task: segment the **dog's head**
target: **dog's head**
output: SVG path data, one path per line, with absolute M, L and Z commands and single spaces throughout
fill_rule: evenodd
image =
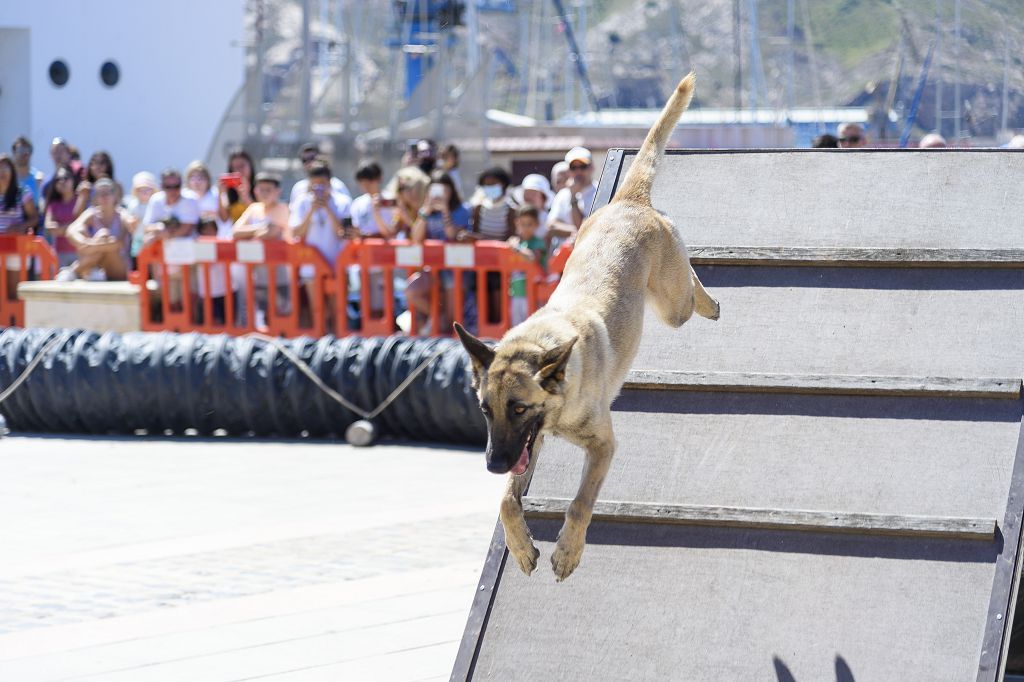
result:
M 543 349 L 514 341 L 504 343 L 496 349 L 490 348 L 455 322 L 455 328 L 472 361 L 475 387 L 488 428 L 488 441 L 485 455 L 488 471 L 501 474 L 508 472 L 518 475 L 525 473 L 530 463 L 537 440 L 546 423 L 555 424 L 562 409 L 566 367 L 577 337 L 547 349 Z

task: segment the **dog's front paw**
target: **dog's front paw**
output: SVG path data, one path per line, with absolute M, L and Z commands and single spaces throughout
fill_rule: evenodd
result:
M 524 573 L 529 576 L 536 568 L 540 552 L 533 544 L 529 542 L 522 546 L 508 546 L 509 550 Z
M 582 542 L 578 543 L 567 543 L 560 538 L 551 557 L 551 565 L 557 581 L 560 582 L 566 579 L 576 568 L 579 564 L 584 546 Z

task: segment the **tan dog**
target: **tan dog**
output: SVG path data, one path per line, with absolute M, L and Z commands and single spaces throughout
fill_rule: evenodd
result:
M 581 485 L 567 512 L 551 561 L 557 580 L 565 580 L 579 564 L 594 503 L 610 465 L 615 447 L 610 408 L 624 381 L 638 348 L 642 330 L 644 300 L 649 300 L 664 323 L 677 328 L 696 313 L 717 320 L 720 306 L 702 287 L 690 265 L 685 247 L 672 221 L 651 207 L 650 194 L 656 168 L 676 123 L 692 97 L 695 76 L 691 73 L 680 83 L 645 140 L 623 182 L 610 203 L 593 213 L 582 225 L 560 283 L 547 304 L 521 324 L 510 330 L 493 350 L 456 323 L 455 328 L 473 361 L 475 385 L 488 426 L 487 468 L 494 473 L 512 472 L 500 511 L 508 548 L 524 572 L 533 573 L 539 555 L 523 516 L 521 498 L 534 467 L 543 436 L 552 432 L 586 449 L 586 460 Z

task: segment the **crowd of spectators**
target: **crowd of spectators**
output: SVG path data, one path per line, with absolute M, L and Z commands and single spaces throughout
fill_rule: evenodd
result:
M 461 175 L 459 148 L 425 139 L 410 145 L 397 172 L 386 182 L 381 165 L 372 159 L 360 163 L 354 175 L 355 197 L 343 180 L 333 175 L 328 159 L 314 143 L 302 145 L 298 156 L 306 175 L 285 192 L 279 175 L 258 171 L 253 158 L 242 149 L 229 154 L 226 171 L 216 176 L 199 160 L 183 169 L 165 168 L 160 173 L 136 172 L 127 188 L 116 178 L 114 161 L 106 151 L 95 151 L 84 165 L 77 149 L 61 137 L 50 143 L 52 170 L 48 176 L 32 165 L 33 146 L 22 136 L 12 144 L 12 155 L 0 154 L 0 234 L 35 234 L 44 236 L 58 254 L 58 280 L 126 280 L 143 248 L 152 241 L 206 236 L 238 240 L 289 240 L 305 243 L 317 250 L 332 268 L 347 242 L 369 237 L 473 243 L 478 240 L 500 240 L 544 267 L 552 250 L 574 238 L 596 195 L 591 152 L 579 146 L 571 150 L 545 174 L 530 174 L 514 187 L 508 170 L 495 166 L 480 173 L 471 187 Z M 421 315 L 420 326 L 428 329 L 432 278 L 440 277 L 442 325 L 453 319 L 452 272 L 433 273 L 428 269 L 404 277 L 394 288 L 409 311 L 396 322 L 408 330 L 412 315 Z M 487 295 L 492 317 L 501 311 L 501 296 L 508 296 L 514 323 L 526 317 L 526 277 L 518 272 L 506 291 L 497 273 L 489 274 L 486 293 L 476 291 L 476 278 L 465 279 L 465 316 L 473 327 L 477 295 Z M 240 292 L 245 286 L 245 266 L 211 265 L 208 282 L 215 320 L 224 322 L 226 296 L 236 296 L 235 311 L 241 311 Z M 180 308 L 187 269 L 168 265 L 169 301 Z M 266 272 L 256 276 L 257 325 L 262 324 L 269 300 Z M 314 267 L 303 266 L 299 273 L 306 310 L 314 293 Z M 191 290 L 203 297 L 208 280 L 192 276 Z M 283 310 L 290 304 L 288 295 L 274 299 Z M 8 264 L 8 278 L 18 267 L 11 259 Z M 381 301 L 381 292 L 373 292 L 375 305 Z
M 289 240 L 303 242 L 317 250 L 332 268 L 347 242 L 369 237 L 472 243 L 477 240 L 502 240 L 544 268 L 553 251 L 574 239 L 597 194 L 592 153 L 584 147 L 574 147 L 545 174 L 529 174 L 515 187 L 507 170 L 496 166 L 480 172 L 471 186 L 461 174 L 459 149 L 424 138 L 407 146 L 400 169 L 387 181 L 377 161 L 360 162 L 353 177 L 356 197 L 343 180 L 335 176 L 317 144 L 304 144 L 297 153 L 306 175 L 285 192 L 278 175 L 258 171 L 253 158 L 242 149 L 230 153 L 225 172 L 216 176 L 199 160 L 184 168 L 134 174 L 127 192 L 116 177 L 114 160 L 104 151 L 95 151 L 84 165 L 77 149 L 60 137 L 50 144 L 52 170 L 48 176 L 32 165 L 33 145 L 21 136 L 13 142 L 10 155 L 0 153 L 0 234 L 40 234 L 53 245 L 60 264 L 59 280 L 125 280 L 145 245 L 156 240 L 205 236 L 239 240 Z M 426 269 L 394 282 L 400 309 L 409 309 L 396 323 L 407 330 L 416 314 L 421 328 L 427 326 L 435 277 L 440 277 L 442 326 L 454 318 L 453 274 Z M 498 274 L 489 272 L 485 292 L 476 292 L 476 278 L 466 278 L 463 317 L 473 327 L 479 296 L 486 296 L 491 317 L 502 309 L 501 298 L 507 295 L 513 324 L 527 315 L 525 277 L 518 273 L 506 291 Z M 245 266 L 218 264 L 210 268 L 209 284 L 216 320 L 224 322 L 226 295 L 236 296 L 236 312 L 245 283 Z M 822 135 L 814 140 L 814 147 L 861 148 L 870 143 L 864 129 L 858 123 L 841 123 L 833 135 Z M 313 266 L 302 266 L 299 277 L 305 316 L 315 291 Z M 259 326 L 270 298 L 265 267 L 255 281 Z M 183 269 L 169 265 L 170 303 L 181 305 Z M 920 141 L 919 147 L 943 147 L 947 142 L 938 134 L 929 134 Z M 16 257 L 6 260 L 8 284 L 15 284 L 19 265 Z M 374 308 L 382 308 L 382 284 L 379 275 L 370 299 Z M 285 311 L 296 296 L 277 291 L 275 304 Z M 191 290 L 205 296 L 206 280 L 194 277 Z M 349 317 L 358 323 L 358 302 Z M 1019 135 L 1008 147 L 1022 146 Z

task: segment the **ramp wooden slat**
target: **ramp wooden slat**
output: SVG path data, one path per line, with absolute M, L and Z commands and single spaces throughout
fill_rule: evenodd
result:
M 992 378 L 964 379 L 944 377 L 904 377 L 825 375 L 796 375 L 726 372 L 713 373 L 646 370 L 631 370 L 623 388 L 636 389 L 792 393 L 807 393 L 847 395 L 934 396 L 946 397 L 1016 399 L 1021 395 L 1021 379 L 998 379 Z
M 702 282 L 723 305 L 720 322 L 694 318 L 681 329 L 669 329 L 647 310 L 642 341 L 626 385 L 612 407 L 617 450 L 595 510 L 581 564 L 567 582 L 555 583 L 548 564 L 569 499 L 578 488 L 584 452 L 559 438 L 546 439 L 523 503 L 540 555 L 537 571 L 527 578 L 501 548 L 499 526 L 452 679 L 523 680 L 720 679 L 999 679 L 1006 659 L 1024 660 L 1024 652 L 1010 652 L 1008 631 L 1019 597 L 1021 531 L 1024 503 L 1024 193 L 1016 191 L 1024 172 L 1024 154 L 994 150 L 942 153 L 777 151 L 669 152 L 654 183 L 653 203 L 681 228 Z M 610 150 L 598 190 L 597 208 L 610 199 L 636 152 Z
M 688 252 L 693 265 L 733 265 L 882 267 L 887 266 L 916 267 L 996 267 L 1019 268 L 1024 267 L 1024 249 L 948 249 L 926 248 L 860 248 L 838 247 L 788 247 L 782 248 L 747 246 L 727 247 L 705 246 L 688 246 Z
M 991 541 L 996 531 L 996 521 L 992 519 L 976 519 L 949 517 L 928 517 L 905 515 L 890 515 L 836 511 L 762 509 L 743 507 L 718 507 L 694 505 L 599 501 L 594 508 L 594 521 L 617 523 L 666 523 L 744 528 L 830 532 L 846 532 L 866 534 L 953 538 L 957 539 Z M 562 518 L 568 510 L 571 498 L 526 498 L 522 502 L 527 518 Z

